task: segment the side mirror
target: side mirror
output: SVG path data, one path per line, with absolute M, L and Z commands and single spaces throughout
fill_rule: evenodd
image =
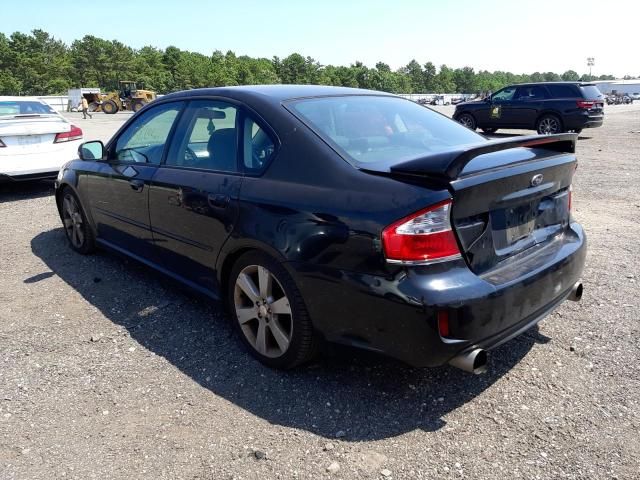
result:
M 81 144 L 78 149 L 78 155 L 81 160 L 102 160 L 105 156 L 105 149 L 102 141 L 89 141 Z

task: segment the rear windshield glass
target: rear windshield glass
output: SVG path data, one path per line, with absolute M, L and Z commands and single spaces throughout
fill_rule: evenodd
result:
M 594 85 L 587 85 L 585 86 L 581 86 L 580 88 L 582 92 L 585 99 L 590 99 L 590 100 L 602 98 L 602 94 L 598 88 Z
M 55 114 L 56 112 L 48 105 L 35 101 L 0 101 L 0 115 L 45 114 Z
M 427 154 L 444 150 L 456 145 L 482 142 L 484 138 L 459 124 L 429 109 L 411 101 L 396 97 L 372 96 L 359 96 L 325 97 L 299 100 L 290 102 L 287 106 L 321 137 L 340 152 L 347 160 L 356 165 L 377 162 L 393 164 Z

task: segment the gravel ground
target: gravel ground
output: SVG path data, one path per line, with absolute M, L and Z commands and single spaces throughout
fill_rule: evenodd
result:
M 491 353 L 488 374 L 474 377 L 449 367 L 424 370 L 341 348 L 313 364 L 291 372 L 272 371 L 255 362 L 242 349 L 219 308 L 189 294 L 139 264 L 105 252 L 83 258 L 67 248 L 48 183 L 0 189 L 0 267 L 0 479 L 132 479 L 412 478 L 640 479 L 639 295 L 640 175 L 637 162 L 640 149 L 640 105 L 608 107 L 605 127 L 582 133 L 578 146 L 580 164 L 574 184 L 574 213 L 589 234 L 589 255 L 584 275 L 585 293 L 582 303 L 567 302 L 537 327 Z M 88 137 L 107 138 L 127 116 L 98 114 L 86 122 L 73 113 Z

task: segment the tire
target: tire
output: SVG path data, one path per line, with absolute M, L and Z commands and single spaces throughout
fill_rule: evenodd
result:
M 476 120 L 475 119 L 473 115 L 469 113 L 461 113 L 456 120 L 461 124 L 470 129 L 475 131 L 477 126 Z
M 536 129 L 539 134 L 544 135 L 555 134 L 564 132 L 563 127 L 560 118 L 555 115 L 551 114 L 546 114 L 539 118 L 536 124 Z
M 118 109 L 118 107 L 116 103 L 112 100 L 106 100 L 102 105 L 102 111 L 106 114 L 113 114 L 117 113 Z
M 83 208 L 78 198 L 72 190 L 68 187 L 63 190 L 60 212 L 66 237 L 72 249 L 77 252 L 84 255 L 91 253 L 95 250 L 95 237 L 92 227 L 90 226 Z
M 251 354 L 261 362 L 272 368 L 289 369 L 311 360 L 317 351 L 319 339 L 314 329 L 301 294 L 291 276 L 281 264 L 266 254 L 256 251 L 245 253 L 236 261 L 229 276 L 227 286 L 227 303 L 234 326 L 243 342 Z M 279 312 L 275 313 L 276 305 Z
M 495 128 L 491 127 L 489 128 L 482 128 L 482 131 L 486 134 L 491 134 L 495 133 L 498 129 L 499 128 Z
M 136 100 L 132 102 L 131 109 L 133 112 L 137 112 L 144 107 L 147 103 L 146 101 L 142 100 Z

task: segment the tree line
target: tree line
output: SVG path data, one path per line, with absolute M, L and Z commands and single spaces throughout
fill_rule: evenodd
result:
M 431 61 L 422 64 L 415 60 L 396 70 L 380 61 L 371 69 L 359 61 L 347 66 L 322 65 L 312 58 L 295 52 L 285 58 L 254 58 L 216 50 L 210 56 L 170 46 L 163 50 L 150 46 L 134 49 L 116 40 L 107 40 L 88 35 L 68 45 L 42 30 L 37 29 L 28 34 L 16 32 L 8 36 L 0 32 L 0 95 L 45 95 L 66 94 L 69 88 L 86 87 L 99 87 L 106 91 L 117 89 L 119 80 L 129 80 L 144 83 L 145 87 L 161 93 L 201 87 L 255 84 L 316 84 L 366 88 L 397 93 L 474 93 L 494 91 L 508 84 L 533 81 L 583 80 L 581 81 L 615 79 L 610 75 L 592 77 L 569 70 L 561 74 L 550 72 L 535 72 L 531 74 L 514 74 L 510 72 L 481 70 L 477 72 L 471 67 L 451 68 L 446 65 L 435 66 Z

